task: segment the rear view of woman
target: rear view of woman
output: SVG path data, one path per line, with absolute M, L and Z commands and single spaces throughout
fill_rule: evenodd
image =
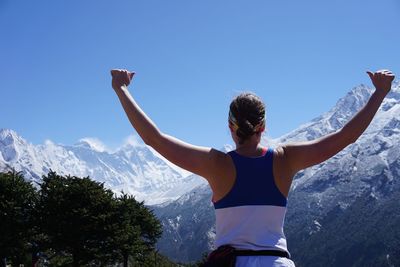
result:
M 228 124 L 236 149 L 227 154 L 212 148 L 194 146 L 163 133 L 140 108 L 128 91 L 128 87 L 135 73 L 124 70 L 111 70 L 112 85 L 132 125 L 147 145 L 151 146 L 171 162 L 206 179 L 211 187 L 216 215 L 216 237 L 215 244 L 218 249 L 209 256 L 208 266 L 222 266 L 221 260 L 238 267 L 294 266 L 289 254 L 283 229 L 287 198 L 294 175 L 300 170 L 325 161 L 358 139 L 368 126 L 391 87 L 394 75 L 387 70 L 367 73 L 376 89 L 367 103 L 342 129 L 313 141 L 285 144 L 275 148 L 265 148 L 260 145 L 261 135 L 265 128 L 265 105 L 259 97 L 251 93 L 244 93 L 235 98 L 230 105 Z M 228 254 L 234 256 L 229 259 Z

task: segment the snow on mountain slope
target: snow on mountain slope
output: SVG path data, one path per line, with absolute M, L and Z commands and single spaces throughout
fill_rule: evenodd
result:
M 338 129 L 344 125 L 352 116 L 357 111 L 363 106 L 364 106 L 368 98 L 372 91 L 372 89 L 364 85 L 360 85 L 360 86 L 353 88 L 345 97 L 341 98 L 331 110 L 307 123 L 300 126 L 295 130 L 273 141 L 279 143 L 285 143 L 289 141 L 298 141 L 311 140 L 321 136 Z
M 123 146 L 113 153 L 107 152 L 99 140 L 88 138 L 81 139 L 78 143 L 71 146 L 58 145 L 48 140 L 44 144 L 35 146 L 29 143 L 12 130 L 2 129 L 0 133 L 0 168 L 4 170 L 7 166 L 14 168 L 18 171 L 22 171 L 26 178 L 38 183 L 41 181 L 41 176 L 47 174 L 51 169 L 63 175 L 73 175 L 81 177 L 89 176 L 100 182 L 104 182 L 107 187 L 118 193 L 122 191 L 134 195 L 139 200 L 145 200 L 147 204 L 155 204 L 173 200 L 197 186 L 206 182 L 201 177 L 191 175 L 168 162 L 157 153 L 140 141 L 128 142 Z
M 340 170 L 344 171 L 353 170 L 358 173 L 368 170 L 370 171 L 363 173 L 366 177 L 373 177 L 373 170 L 382 169 L 378 166 L 387 166 L 398 158 L 398 145 L 400 129 L 400 88 L 399 83 L 396 83 L 391 91 L 385 99 L 375 117 L 363 135 L 358 139 L 356 143 L 349 146 L 329 160 L 299 173 L 295 178 L 292 189 L 295 190 L 304 183 L 310 183 L 315 180 L 321 181 L 322 172 L 326 173 L 329 170 L 335 170 L 338 175 Z M 306 124 L 303 125 L 294 131 L 272 142 L 280 144 L 315 139 L 339 129 L 358 111 L 365 105 L 373 91 L 371 88 L 361 85 L 350 91 L 346 96 L 339 100 L 335 106 L 328 112 Z M 352 183 L 357 184 L 362 187 L 363 183 L 356 183 L 352 177 Z

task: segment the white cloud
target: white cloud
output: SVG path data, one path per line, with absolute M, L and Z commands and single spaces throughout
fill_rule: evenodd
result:
M 106 146 L 102 141 L 97 138 L 93 137 L 87 137 L 80 139 L 79 142 L 84 142 L 88 144 L 91 148 L 99 152 L 103 152 L 108 151 L 107 147 Z
M 123 146 L 125 146 L 130 145 L 135 147 L 138 146 L 145 146 L 144 142 L 142 140 L 138 135 L 133 134 L 131 135 L 130 135 L 124 139 Z

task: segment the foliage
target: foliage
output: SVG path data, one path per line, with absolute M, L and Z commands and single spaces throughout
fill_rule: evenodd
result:
M 137 202 L 134 197 L 124 194 L 116 198 L 111 191 L 104 188 L 103 184 L 93 181 L 89 177 L 83 178 L 72 176 L 62 176 L 52 171 L 48 175 L 43 177 L 39 192 L 36 192 L 33 186 L 24 180 L 22 175 L 16 172 L 0 173 L 0 255 L 1 259 L 7 258 L 9 263 L 14 265 L 18 263 L 29 264 L 35 254 L 41 255 L 40 264 L 54 266 L 108 266 L 121 263 L 132 266 L 164 266 L 177 266 L 158 253 L 154 247 L 162 232 L 160 223 L 151 210 L 146 207 L 143 202 Z
M 65 177 L 58 175 L 54 172 L 50 172 L 48 175 L 43 177 L 43 182 L 40 186 L 40 196 L 37 211 L 38 224 L 40 231 L 45 236 L 41 244 L 43 248 L 54 250 L 55 253 L 61 253 L 72 256 L 72 264 L 75 266 L 81 266 L 93 261 L 104 263 L 109 261 L 113 257 L 110 250 L 111 238 L 113 233 L 109 223 L 112 217 L 114 207 L 113 194 L 110 190 L 106 190 L 103 185 L 88 178 L 80 178 L 72 176 Z
M 144 262 L 145 257 L 142 255 L 146 255 L 151 251 L 152 251 L 157 240 L 161 235 L 161 224 L 150 210 L 144 206 L 143 202 L 137 202 L 134 197 L 123 194 L 118 198 L 116 200 L 117 206 L 114 218 L 115 233 L 114 246 L 113 246 L 116 251 L 119 258 L 124 261 L 124 266 L 127 266 L 130 256 L 135 261 Z
M 0 260 L 6 258 L 10 260 L 15 264 L 20 263 L 25 263 L 31 250 L 31 240 L 33 236 L 32 217 L 32 212 L 35 206 L 36 192 L 31 183 L 25 181 L 21 173 L 14 171 L 10 171 L 6 173 L 0 173 L 0 256 Z
M 34 188 L 29 182 L 24 181 L 22 174 L 16 172 L 0 173 L 0 235 L 0 258 L 8 257 L 8 263 L 16 264 L 21 263 L 26 265 L 30 263 L 32 255 L 38 253 L 41 257 L 38 265 L 43 266 L 110 266 L 123 263 L 127 266 L 138 266 L 142 267 L 159 266 L 167 267 L 182 266 L 198 266 L 194 264 L 175 264 L 156 250 L 155 246 L 162 233 L 162 225 L 150 209 L 133 197 L 123 193 L 117 198 L 111 191 L 104 188 L 103 184 L 93 181 L 89 177 L 83 178 L 72 176 L 63 176 L 51 171 L 48 175 L 44 176 L 38 192 Z

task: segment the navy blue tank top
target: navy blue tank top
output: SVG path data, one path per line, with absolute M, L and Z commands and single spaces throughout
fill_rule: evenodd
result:
M 269 205 L 286 207 L 287 203 L 287 199 L 279 190 L 275 183 L 273 172 L 273 149 L 269 148 L 263 156 L 257 157 L 248 157 L 239 155 L 236 151 L 232 151 L 228 153 L 232 158 L 236 171 L 236 177 L 235 182 L 231 190 L 221 199 L 214 203 L 215 209 L 249 205 Z

